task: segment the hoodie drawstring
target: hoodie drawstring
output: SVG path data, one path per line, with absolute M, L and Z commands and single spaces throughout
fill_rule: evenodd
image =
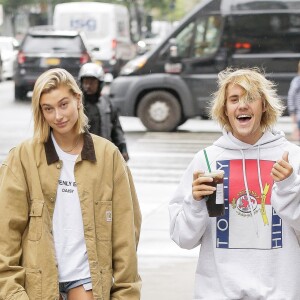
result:
M 243 175 L 244 183 L 246 191 L 248 202 L 250 209 L 253 222 L 255 231 L 257 236 L 259 236 L 258 229 L 258 224 L 254 214 L 253 205 L 250 196 L 247 179 L 246 175 L 246 171 L 245 158 L 243 150 L 240 150 L 240 151 L 242 155 Z M 259 147 L 258 150 L 258 156 L 257 160 L 258 166 L 258 170 L 260 181 L 261 188 L 262 188 L 260 175 L 259 156 Z

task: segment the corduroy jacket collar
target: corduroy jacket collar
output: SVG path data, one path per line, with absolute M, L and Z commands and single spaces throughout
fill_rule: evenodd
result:
M 88 131 L 87 131 L 83 133 L 83 137 L 84 141 L 83 148 L 81 153 L 81 157 L 83 160 L 87 160 L 95 162 L 96 160 L 95 150 L 91 135 Z M 49 165 L 59 160 L 59 158 L 54 146 L 51 136 L 50 134 L 46 143 L 44 144 L 47 162 L 48 166 Z

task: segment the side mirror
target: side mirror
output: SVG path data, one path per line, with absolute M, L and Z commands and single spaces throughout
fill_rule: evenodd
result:
M 180 62 L 180 58 L 178 54 L 178 48 L 177 44 L 176 39 L 174 39 L 174 38 L 170 40 L 169 55 L 171 64 L 172 63 L 176 63 Z

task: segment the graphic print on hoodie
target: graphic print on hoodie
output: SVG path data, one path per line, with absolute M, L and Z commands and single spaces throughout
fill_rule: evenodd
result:
M 241 249 L 273 249 L 282 247 L 282 223 L 280 218 L 272 207 L 270 199 L 273 185 L 273 181 L 270 175 L 274 161 L 250 159 L 239 159 L 235 160 L 222 160 L 216 162 L 217 169 L 221 169 L 225 171 L 224 183 L 225 215 L 217 218 L 216 227 L 216 248 Z M 257 176 L 252 175 L 257 174 Z

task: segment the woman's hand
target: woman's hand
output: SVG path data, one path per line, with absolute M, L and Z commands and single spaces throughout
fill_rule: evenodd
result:
M 277 161 L 273 166 L 272 170 L 271 171 L 271 176 L 275 182 L 281 181 L 287 178 L 291 175 L 293 171 L 293 167 L 290 164 L 288 158 L 289 152 L 285 151 L 283 154 L 282 159 L 278 160 Z
M 210 185 L 209 184 L 214 181 L 212 177 L 208 177 L 200 176 L 204 174 L 205 173 L 201 171 L 197 172 L 194 172 L 193 176 L 192 191 L 193 198 L 198 201 L 202 200 L 205 197 L 212 194 L 216 189 L 216 188 Z

